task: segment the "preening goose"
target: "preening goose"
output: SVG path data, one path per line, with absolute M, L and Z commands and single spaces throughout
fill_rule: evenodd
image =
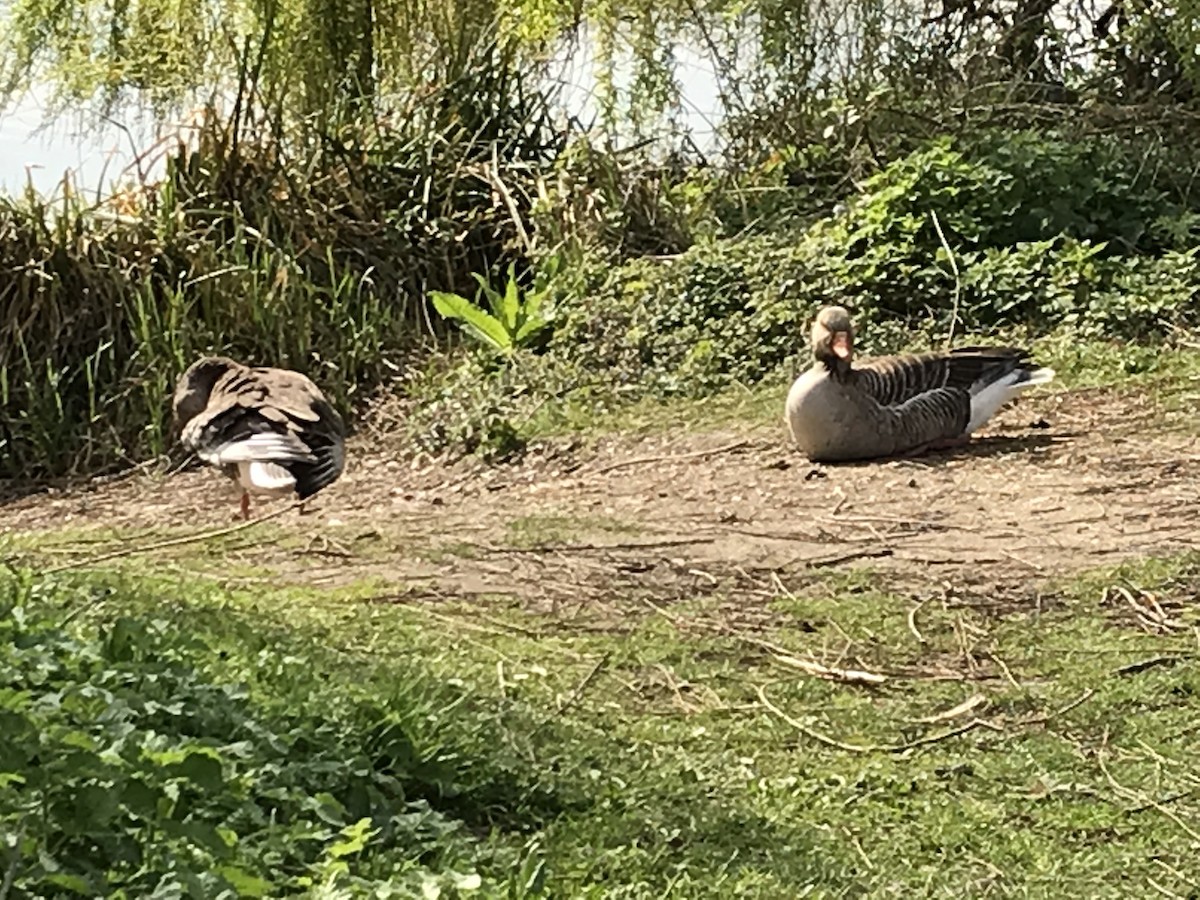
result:
M 794 441 L 812 462 L 828 462 L 886 457 L 965 443 L 973 432 L 993 416 L 1008 401 L 1027 388 L 1053 380 L 1054 371 L 1030 363 L 1027 351 L 1009 347 L 967 347 L 946 351 L 873 358 L 857 364 L 854 360 L 854 327 L 847 309 L 834 306 L 821 310 L 812 328 L 813 366 L 793 383 L 786 401 L 786 419 Z
M 298 372 L 275 368 L 251 368 L 224 357 L 205 357 L 192 364 L 180 378 L 174 396 L 174 413 L 183 443 L 206 463 L 218 467 L 242 487 L 241 515 L 248 520 L 251 493 L 273 496 L 297 495 L 302 502 L 336 480 L 344 468 L 344 428 L 341 418 L 312 381 Z

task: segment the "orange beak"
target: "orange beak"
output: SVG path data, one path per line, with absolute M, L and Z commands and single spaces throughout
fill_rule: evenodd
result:
M 844 360 L 849 360 L 852 353 L 852 347 L 849 332 L 836 332 L 833 336 L 831 345 L 834 353 L 840 358 Z

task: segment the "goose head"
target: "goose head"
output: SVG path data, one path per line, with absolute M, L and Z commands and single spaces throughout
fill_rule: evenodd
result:
M 173 411 L 177 428 L 182 429 L 188 422 L 207 408 L 212 390 L 218 380 L 231 370 L 241 368 L 240 364 L 226 357 L 214 356 L 202 358 L 191 365 L 180 378 L 174 394 Z
M 812 346 L 814 358 L 832 371 L 848 371 L 853 358 L 854 346 L 854 328 L 849 312 L 842 306 L 830 306 L 820 310 L 812 327 Z

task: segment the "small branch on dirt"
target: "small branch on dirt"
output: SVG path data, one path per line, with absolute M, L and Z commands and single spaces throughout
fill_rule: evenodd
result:
M 1196 657 L 1192 654 L 1179 654 L 1153 657 L 1121 666 L 1113 670 L 1112 675 L 1121 676 L 1137 674 L 1155 667 L 1175 665 L 1177 662 L 1190 660 Z
M 825 568 L 863 559 L 880 558 L 890 557 L 894 555 L 894 550 L 890 548 L 880 548 L 871 550 L 866 550 L 829 557 L 809 559 L 799 559 L 790 561 L 789 565 L 799 562 L 805 564 L 807 568 Z
M 733 527 L 722 528 L 722 534 L 738 534 L 751 537 L 782 541 L 795 541 L 808 544 L 820 542 L 824 537 L 816 534 L 801 532 L 776 532 Z
M 875 686 L 886 683 L 888 679 L 886 675 L 859 670 L 830 667 L 814 661 L 805 660 L 785 654 L 775 653 L 774 658 L 782 664 L 822 679 L 849 683 Z
M 646 597 L 643 596 L 638 598 L 653 611 L 668 621 L 679 630 L 684 630 L 684 623 L 682 619 L 669 612 L 658 604 Z
M 1059 708 L 1048 713 L 1018 720 L 1018 724 L 1022 725 L 1045 724 L 1066 714 L 1081 705 L 1095 695 L 1095 689 L 1088 688 L 1078 698 Z
M 907 612 L 907 622 L 909 630 L 920 644 L 926 644 L 927 642 L 923 635 L 918 629 L 916 619 L 918 613 L 928 600 L 921 600 Z
M 910 517 L 879 514 L 867 515 L 856 515 L 816 516 L 817 521 L 835 524 L 869 524 L 873 523 L 894 524 L 904 526 L 909 528 L 918 527 L 932 531 L 943 531 L 953 529 L 975 534 L 980 533 L 980 528 L 965 524 Z M 1010 531 L 1003 534 L 1019 535 L 1018 531 Z
M 984 719 L 974 718 L 961 726 L 901 744 L 879 745 L 857 745 L 841 742 L 798 721 L 774 705 L 767 697 L 763 686 L 757 685 L 756 691 L 763 706 L 781 720 L 790 725 L 802 734 L 827 746 L 853 753 L 870 753 L 875 752 L 898 753 L 950 739 L 967 733 L 978 728 L 984 728 L 999 732 L 1002 728 Z
M 531 547 L 506 547 L 468 542 L 463 543 L 486 552 L 496 554 L 534 554 L 645 549 L 711 543 L 715 541 L 715 537 L 695 537 L 642 542 L 629 542 L 608 544 L 542 545 Z
M 560 716 L 573 707 L 608 662 L 611 656 L 611 652 L 606 650 L 596 662 L 568 697 L 557 705 L 557 711 Z
M 1101 602 L 1106 603 L 1113 593 L 1124 599 L 1134 612 L 1138 622 L 1144 630 L 1150 633 L 1171 633 L 1176 631 L 1182 626 L 1170 616 L 1152 594 L 1143 590 L 1138 590 L 1139 598 L 1147 604 L 1143 606 L 1129 589 L 1121 585 L 1114 585 L 1105 589 Z
M 835 492 L 840 493 L 840 498 L 829 514 L 836 517 L 849 500 L 849 496 L 839 488 L 835 487 Z
M 771 571 L 769 576 L 774 587 L 776 596 L 782 596 L 790 600 L 795 600 L 796 598 L 794 594 L 782 581 L 776 571 Z
M 1014 687 L 1020 689 L 1023 687 L 1013 674 L 1005 662 L 995 654 L 990 651 L 986 652 L 986 658 L 993 662 L 999 668 L 1008 682 Z
M 354 558 L 354 553 L 345 545 L 337 541 L 332 540 L 325 535 L 316 534 L 310 536 L 304 548 L 293 551 L 295 555 L 305 555 L 324 556 L 333 558 L 350 559 Z M 317 546 L 319 540 L 321 545 Z
M 234 534 L 279 517 L 301 506 L 304 501 L 297 501 L 291 505 L 266 515 L 228 527 L 139 546 L 127 547 L 120 550 L 104 553 L 51 568 L 40 573 L 43 576 L 57 574 L 65 571 L 89 566 L 137 554 L 201 542 Z
M 988 703 L 987 698 L 981 694 L 975 694 L 948 710 L 928 716 L 908 720 L 918 724 L 938 724 L 958 718 Z
M 675 461 L 699 458 L 725 453 L 744 448 L 750 444 L 749 440 L 744 439 L 716 448 L 681 454 L 672 454 L 640 457 L 618 461 L 583 474 L 591 476 L 602 475 L 623 468 L 636 465 Z

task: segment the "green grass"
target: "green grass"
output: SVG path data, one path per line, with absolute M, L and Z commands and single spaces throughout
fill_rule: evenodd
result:
M 606 534 L 616 537 L 631 537 L 643 533 L 643 529 L 633 523 L 605 516 L 575 516 L 539 513 L 515 518 L 508 523 L 508 544 L 513 547 L 528 548 L 554 543 L 568 543 L 582 532 Z
M 334 591 L 263 587 L 243 591 L 125 560 L 122 571 L 5 576 L 4 664 L 10 676 L 4 715 L 39 725 L 38 732 L 7 727 L 0 821 L 22 840 L 5 845 L 19 891 L 53 893 L 47 859 L 60 866 L 58 884 L 83 876 L 96 896 L 104 873 L 142 896 L 156 878 L 216 897 L 221 865 L 248 884 L 271 882 L 271 896 L 307 891 L 305 879 L 338 887 L 330 896 L 408 896 L 433 881 L 449 896 L 678 897 L 1148 896 L 1160 888 L 1187 897 L 1200 881 L 1200 782 L 1193 751 L 1200 727 L 1200 670 L 1195 661 L 1200 555 L 1131 564 L 1052 585 L 1036 608 L 1026 597 L 954 596 L 920 601 L 871 570 L 811 579 L 802 587 L 732 609 L 727 595 L 702 593 L 658 611 L 632 602 L 606 627 L 584 626 L 504 597 L 425 603 L 419 589 L 363 583 Z M 138 812 L 106 802 L 101 791 L 137 780 L 187 800 Z M 800 658 L 887 675 L 878 686 L 817 679 L 776 658 L 773 647 Z M 1113 587 L 1153 593 L 1174 630 L 1149 632 Z M 81 743 L 91 741 L 38 787 L 35 757 L 13 752 L 13 735 L 43 753 Z M 140 867 L 79 849 L 104 840 L 143 849 Z M 106 715 L 96 690 L 116 692 L 129 713 Z M 979 705 L 959 716 L 923 723 L 977 695 Z M 44 796 L 76 795 L 70 816 Z M 220 779 L 202 759 L 212 753 L 220 762 Z M 253 811 L 283 809 L 274 823 Z M 929 740 L 908 750 L 870 749 Z M 983 723 L 953 736 L 975 716 Z M 400 893 L 379 892 L 390 878 Z

